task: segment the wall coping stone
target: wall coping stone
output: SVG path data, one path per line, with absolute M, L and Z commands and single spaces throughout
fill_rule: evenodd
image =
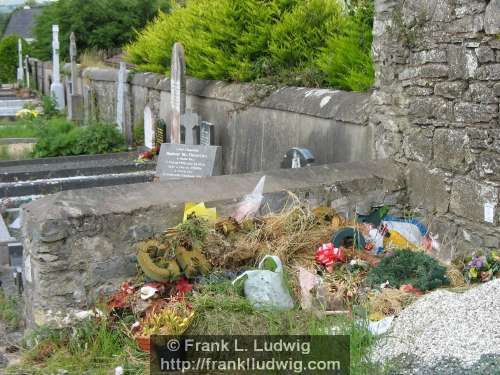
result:
M 66 191 L 45 197 L 24 205 L 25 215 L 31 226 L 30 232 L 36 227 L 43 231 L 43 224 L 49 221 L 61 221 L 89 216 L 102 216 L 110 214 L 124 214 L 157 206 L 179 205 L 189 201 L 210 202 L 234 200 L 236 202 L 245 195 L 251 192 L 261 176 L 266 175 L 265 194 L 277 193 L 287 191 L 298 191 L 314 187 L 328 186 L 351 181 L 377 179 L 392 182 L 395 191 L 404 189 L 404 183 L 401 172 L 396 163 L 389 160 L 343 163 L 337 163 L 293 170 L 289 169 L 234 175 L 228 175 L 195 179 L 179 180 L 163 183 L 149 183 Z
M 321 89 L 298 87 L 285 87 L 277 88 L 267 85 L 244 83 L 230 83 L 221 81 L 203 80 L 187 77 L 187 93 L 190 95 L 225 101 L 236 104 L 243 107 L 250 106 L 298 113 L 320 118 L 334 120 L 359 125 L 368 125 L 368 108 L 371 92 L 365 93 L 349 92 L 331 89 Z M 127 79 L 129 84 L 154 90 L 170 92 L 170 79 L 155 73 L 129 73 Z M 118 70 L 111 68 L 98 68 L 92 67 L 83 70 L 83 78 L 95 81 L 117 82 Z

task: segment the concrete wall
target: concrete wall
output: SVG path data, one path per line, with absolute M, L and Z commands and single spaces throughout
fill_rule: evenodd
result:
M 493 249 L 500 247 L 499 205 L 500 181 L 500 125 L 499 121 L 500 81 L 500 0 L 441 0 L 437 1 L 419 0 L 376 0 L 373 53 L 376 66 L 376 87 L 371 100 L 372 111 L 370 122 L 374 129 L 374 138 L 377 157 L 394 159 L 406 163 L 410 204 L 433 218 L 433 232 L 440 234 L 450 258 L 461 252 L 470 253 L 480 248 Z M 485 203 L 494 206 L 494 223 L 485 223 Z
M 232 84 L 216 81 L 187 80 L 187 106 L 201 115 L 203 120 L 215 123 L 216 144 L 223 147 L 224 173 L 229 174 L 242 173 L 279 168 L 284 154 L 289 148 L 299 146 L 311 149 L 320 163 L 373 160 L 372 146 L 373 142 L 371 129 L 368 125 L 368 109 L 369 95 L 365 93 L 351 93 L 335 90 L 324 90 L 289 87 L 278 89 L 265 86 L 245 84 Z M 149 73 L 129 73 L 125 105 L 125 134 L 130 137 L 134 127 L 143 127 L 145 105 L 149 105 L 155 119 L 164 119 L 169 125 L 171 120 L 170 101 L 170 80 L 160 75 Z M 116 117 L 117 69 L 87 68 L 83 72 L 78 85 L 84 96 L 86 121 L 104 121 L 114 124 Z M 45 93 L 49 92 L 48 86 L 50 71 L 50 64 L 38 62 L 38 80 Z

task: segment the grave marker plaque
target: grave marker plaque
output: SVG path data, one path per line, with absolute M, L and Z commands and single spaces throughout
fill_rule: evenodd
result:
M 168 181 L 174 179 L 204 177 L 220 175 L 222 172 L 222 151 L 220 146 L 207 146 L 176 144 L 163 144 L 160 152 L 156 174 L 162 182 Z

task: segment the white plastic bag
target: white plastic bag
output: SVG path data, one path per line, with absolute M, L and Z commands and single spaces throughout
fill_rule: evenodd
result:
M 239 204 L 234 217 L 235 220 L 240 223 L 247 218 L 254 217 L 258 212 L 262 203 L 263 198 L 263 193 L 266 176 L 263 176 L 258 183 L 252 193 L 245 196 L 243 200 Z
M 294 303 L 285 283 L 283 277 L 283 269 L 281 261 L 278 257 L 268 255 L 260 262 L 258 270 L 252 270 L 244 272 L 233 281 L 233 285 L 236 285 L 243 280 L 243 289 L 246 297 L 255 309 L 289 310 L 294 307 Z M 265 265 L 268 260 L 274 262 L 273 270 L 264 269 Z

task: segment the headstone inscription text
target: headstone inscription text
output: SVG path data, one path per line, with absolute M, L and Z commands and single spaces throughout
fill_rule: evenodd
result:
M 163 144 L 161 150 L 157 170 L 157 174 L 161 181 L 167 181 L 173 179 L 201 177 L 213 176 L 221 174 L 221 161 L 222 163 L 221 147 L 215 146 L 202 146 L 179 144 Z

